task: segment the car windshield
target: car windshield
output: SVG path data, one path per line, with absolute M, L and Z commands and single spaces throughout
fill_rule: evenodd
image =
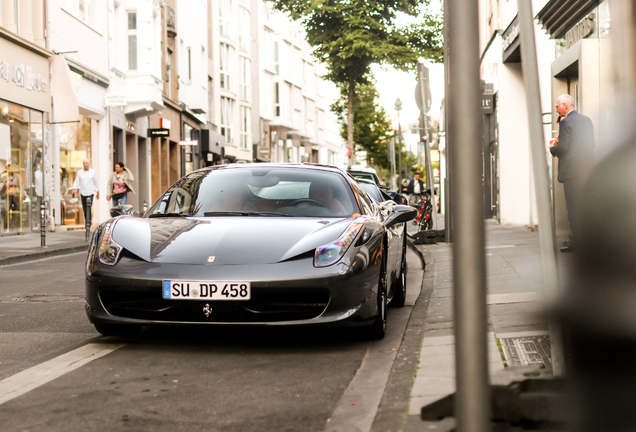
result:
M 342 175 L 334 172 L 303 168 L 283 167 L 262 167 L 254 166 L 244 167 L 230 166 L 210 170 L 198 171 L 184 177 L 172 186 L 151 208 L 146 215 L 150 217 L 172 216 L 176 215 L 208 217 L 233 215 L 240 216 L 337 217 L 348 217 L 360 211 L 349 184 Z

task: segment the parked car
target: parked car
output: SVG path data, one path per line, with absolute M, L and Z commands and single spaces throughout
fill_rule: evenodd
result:
M 416 209 L 391 202 L 373 202 L 354 179 L 338 168 L 311 164 L 242 164 L 202 168 L 183 177 L 167 190 L 142 217 L 119 215 L 100 225 L 95 231 L 89 246 L 86 270 L 86 309 L 88 318 L 102 334 L 136 333 L 142 325 L 171 324 L 228 325 L 335 325 L 363 327 L 368 336 L 382 339 L 386 329 L 387 303 L 403 306 L 406 290 L 406 232 L 403 223 L 416 217 Z M 120 212 L 116 207 L 111 214 Z
M 382 185 L 378 175 L 374 168 L 364 167 L 354 165 L 346 170 L 348 173 L 357 180 L 358 179 L 362 179 L 369 180 L 373 182 L 380 187 Z

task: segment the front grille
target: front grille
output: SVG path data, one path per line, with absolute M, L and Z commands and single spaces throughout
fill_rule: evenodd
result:
M 252 289 L 252 300 L 250 301 L 163 300 L 160 289 L 156 292 L 104 291 L 100 292 L 100 298 L 107 312 L 113 315 L 122 317 L 172 322 L 222 322 L 233 323 L 272 322 L 302 320 L 318 317 L 327 307 L 330 298 L 328 290 L 314 289 Z M 208 310 L 212 310 L 208 317 L 205 313 Z

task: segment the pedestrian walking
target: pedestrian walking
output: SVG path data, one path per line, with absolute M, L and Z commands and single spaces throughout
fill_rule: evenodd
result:
M 90 168 L 90 161 L 87 159 L 83 159 L 83 170 L 78 171 L 75 178 L 72 195 L 75 196 L 75 194 L 79 192 L 81 198 L 83 211 L 86 223 L 87 233 L 90 229 L 92 218 L 91 212 L 93 201 L 93 196 L 99 200 L 98 183 L 96 171 Z
M 107 201 L 113 200 L 113 206 L 125 205 L 127 202 L 127 192 L 135 193 L 130 183 L 135 180 L 133 175 L 128 168 L 126 168 L 122 162 L 117 162 L 115 165 L 115 170 L 112 174 L 108 184 L 108 191 L 109 195 L 106 196 Z
M 420 174 L 416 173 L 413 178 L 409 183 L 407 187 L 407 191 L 410 196 L 411 205 L 417 204 L 418 198 L 422 196 L 425 191 L 425 187 L 424 183 L 420 178 Z
M 559 97 L 556 102 L 556 111 L 562 118 L 559 125 L 558 139 L 550 141 L 550 153 L 558 158 L 558 181 L 563 184 L 569 223 L 572 235 L 568 244 L 561 248 L 561 252 L 570 252 L 576 248 L 576 240 L 580 234 L 580 223 L 577 216 L 577 210 L 582 184 L 591 166 L 593 157 L 593 150 L 595 145 L 593 124 L 590 118 L 577 112 L 574 108 L 574 100 L 568 93 Z

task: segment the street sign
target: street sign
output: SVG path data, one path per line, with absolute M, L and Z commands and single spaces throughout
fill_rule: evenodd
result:
M 157 128 L 159 129 L 148 129 L 148 136 L 151 137 L 167 137 L 171 134 L 169 129 Z
M 186 141 L 179 141 L 178 144 L 182 146 L 194 146 L 198 145 L 198 141 L 196 140 L 190 140 Z
M 426 113 L 430 111 L 432 105 L 432 101 L 430 89 L 429 76 L 429 71 L 427 67 L 420 63 L 418 66 L 418 80 L 416 86 L 415 93 L 415 97 L 418 108 L 422 111 Z M 426 102 L 426 106 L 424 109 L 423 102 L 423 97 Z M 422 87 L 423 85 L 424 92 L 422 92 Z

